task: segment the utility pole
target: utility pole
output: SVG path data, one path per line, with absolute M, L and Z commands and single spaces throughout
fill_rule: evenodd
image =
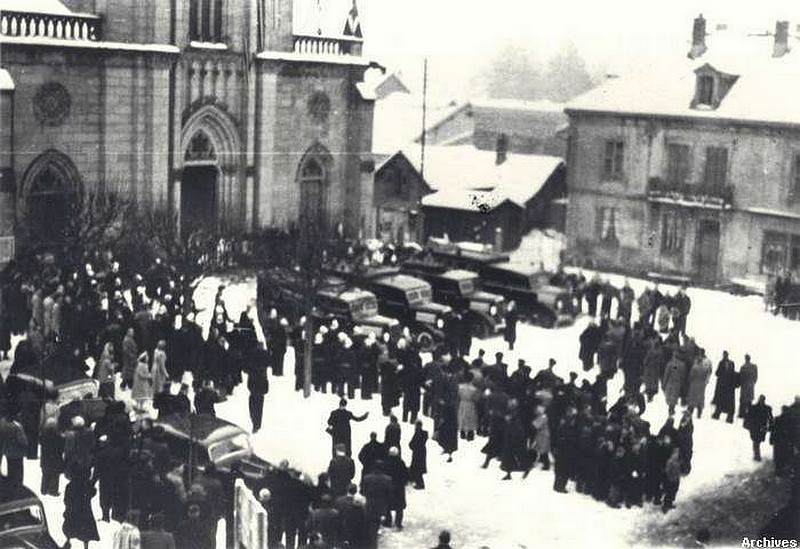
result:
M 426 140 L 427 91 L 428 67 L 428 59 L 424 57 L 423 74 L 423 87 L 422 110 L 422 123 L 421 146 L 420 176 L 424 179 L 425 156 Z

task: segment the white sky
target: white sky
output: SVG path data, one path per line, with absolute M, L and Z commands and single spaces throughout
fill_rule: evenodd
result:
M 708 30 L 713 31 L 717 23 L 725 23 L 732 27 L 753 27 L 760 30 L 774 29 L 775 20 L 788 19 L 794 32 L 800 22 L 800 0 L 559 0 L 544 2 L 537 0 L 358 0 L 366 39 L 365 51 L 392 67 L 400 67 L 411 82 L 419 79 L 423 57 L 429 57 L 429 86 L 441 93 L 458 95 L 465 78 L 486 62 L 488 56 L 496 45 L 512 41 L 532 48 L 543 62 L 555 48 L 568 39 L 574 43 L 591 68 L 619 72 L 635 65 L 651 64 L 660 56 L 682 54 L 688 50 L 693 18 L 700 12 L 708 19 Z

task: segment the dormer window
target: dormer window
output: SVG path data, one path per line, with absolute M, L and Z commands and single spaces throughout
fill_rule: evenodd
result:
M 738 78 L 738 76 L 721 72 L 708 64 L 707 63 L 695 70 L 696 76 L 696 84 L 694 97 L 691 104 L 692 108 L 705 110 L 718 108 L 723 100 Z
M 697 105 L 702 105 L 711 107 L 714 106 L 714 92 L 715 84 L 714 77 L 710 75 L 703 75 L 698 76 L 697 85 Z

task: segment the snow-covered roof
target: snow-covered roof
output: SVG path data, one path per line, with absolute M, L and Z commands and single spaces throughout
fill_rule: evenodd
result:
M 557 157 L 540 155 L 509 154 L 502 164 L 496 165 L 496 152 L 480 150 L 472 146 L 432 146 L 425 149 L 424 178 L 430 188 L 437 192 L 422 198 L 422 204 L 427 206 L 446 207 L 476 211 L 487 208 L 491 209 L 508 200 L 523 208 L 530 199 L 535 196 L 557 168 L 563 164 L 563 160 Z M 421 170 L 421 157 L 413 150 L 401 152 L 417 170 Z
M 0 91 L 14 91 L 15 87 L 14 81 L 8 71 L 4 69 L 0 69 Z
M 49 46 L 67 48 L 102 50 L 115 51 L 129 51 L 146 52 L 170 54 L 177 54 L 181 52 L 178 47 L 166 44 L 141 44 L 122 42 L 99 41 L 83 40 L 67 40 L 60 38 L 26 36 L 27 37 L 5 36 L 0 35 L 0 44 Z
M 39 13 L 61 15 L 70 15 L 74 13 L 58 0 L 0 0 L 0 11 L 11 11 L 33 13 Z
M 413 142 L 422 132 L 422 99 L 412 94 L 393 93 L 375 102 L 373 118 L 373 152 L 391 155 L 402 149 L 410 147 Z M 439 119 L 459 107 L 449 103 L 428 101 L 426 107 L 426 127 L 431 128 L 431 121 Z
M 564 109 L 564 103 L 554 102 L 549 100 L 531 101 L 508 99 L 478 99 L 469 101 L 473 107 L 478 108 L 494 109 L 513 110 L 521 110 L 537 112 L 550 112 L 561 113 Z
M 458 189 L 450 189 L 435 192 L 422 198 L 422 206 L 478 212 L 489 212 L 508 200 L 499 193 L 492 191 L 481 191 Z
M 350 55 L 320 54 L 314 53 L 303 53 L 272 51 L 264 51 L 256 54 L 256 58 L 260 60 L 287 61 L 318 63 L 366 67 L 377 64 L 363 57 Z
M 774 38 L 766 35 L 747 35 L 722 33 L 718 36 L 711 35 L 707 40 L 708 51 L 694 61 L 687 57 L 641 73 L 611 79 L 568 103 L 565 109 L 569 112 L 592 112 L 701 119 L 789 125 L 800 125 L 800 104 L 796 100 L 796 90 L 800 88 L 800 41 L 793 37 L 789 38 L 789 52 L 780 57 L 772 57 Z M 735 81 L 716 109 L 703 109 L 691 108 L 695 96 L 696 70 L 706 65 L 715 71 L 737 77 Z

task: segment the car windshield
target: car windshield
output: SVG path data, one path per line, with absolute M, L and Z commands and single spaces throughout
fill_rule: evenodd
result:
M 462 295 L 468 295 L 473 293 L 476 289 L 476 279 L 468 279 L 459 281 L 459 288 Z
M 33 504 L 26 507 L 6 511 L 0 514 L 0 532 L 4 532 L 25 527 L 38 526 L 43 524 L 43 515 L 42 508 L 38 505 Z
M 432 300 L 432 293 L 430 288 L 426 287 L 420 287 L 420 288 L 409 290 L 406 293 L 407 298 L 409 303 L 413 304 L 426 302 Z
M 350 307 L 354 316 L 361 317 L 368 317 L 378 315 L 378 306 L 377 299 L 373 297 L 366 297 L 353 302 Z
M 211 462 L 216 463 L 223 461 L 227 457 L 235 453 L 245 450 L 251 453 L 251 444 L 248 435 L 244 432 L 231 438 L 225 439 L 215 443 L 209 446 L 208 451 L 209 457 Z

